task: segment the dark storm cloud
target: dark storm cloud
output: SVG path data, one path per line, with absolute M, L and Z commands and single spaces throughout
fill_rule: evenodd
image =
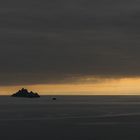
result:
M 71 82 L 75 81 L 75 77 L 90 75 L 109 76 L 134 76 L 140 75 L 140 8 L 140 2 L 135 0 L 122 0 L 118 1 L 112 0 L 68 0 L 42 0 L 38 1 L 28 0 L 21 1 L 13 0 L 14 1 L 7 0 L 0 4 L 0 79 L 1 77 L 0 84 L 4 85 L 11 84 L 25 84 L 63 82 L 69 81 Z

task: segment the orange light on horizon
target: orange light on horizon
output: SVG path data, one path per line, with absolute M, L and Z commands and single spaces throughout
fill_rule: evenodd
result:
M 116 78 L 118 79 L 113 79 L 103 80 L 102 82 L 92 83 L 88 83 L 82 84 L 84 83 L 70 84 L 45 84 L 31 85 L 13 86 L 0 86 L 0 94 L 3 95 L 7 95 L 11 94 L 24 87 L 28 89 L 39 93 L 43 95 L 140 95 L 140 78 L 122 78 L 120 79 Z

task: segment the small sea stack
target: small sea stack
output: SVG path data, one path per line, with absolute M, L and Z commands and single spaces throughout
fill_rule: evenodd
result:
M 52 100 L 56 100 L 55 96 L 54 98 L 53 96 Z
M 30 93 L 27 89 L 22 88 L 22 89 L 10 96 L 15 97 L 19 97 L 32 98 L 38 98 L 41 97 L 37 94 L 39 93 L 35 93 L 31 91 Z

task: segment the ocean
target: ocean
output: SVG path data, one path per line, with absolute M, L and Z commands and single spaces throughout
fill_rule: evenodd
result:
M 0 96 L 0 139 L 3 140 L 133 140 L 140 139 L 140 96 L 45 96 L 41 96 L 41 98 L 32 99 L 26 98 L 18 98 L 6 96 Z M 52 100 L 53 97 L 56 97 L 56 100 Z

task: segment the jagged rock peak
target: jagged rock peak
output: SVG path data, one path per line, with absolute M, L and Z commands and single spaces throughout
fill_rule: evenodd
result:
M 23 88 L 22 89 L 12 95 L 12 97 L 23 97 L 32 98 L 41 97 L 37 94 L 39 93 L 35 93 L 32 91 L 29 92 L 27 89 Z

